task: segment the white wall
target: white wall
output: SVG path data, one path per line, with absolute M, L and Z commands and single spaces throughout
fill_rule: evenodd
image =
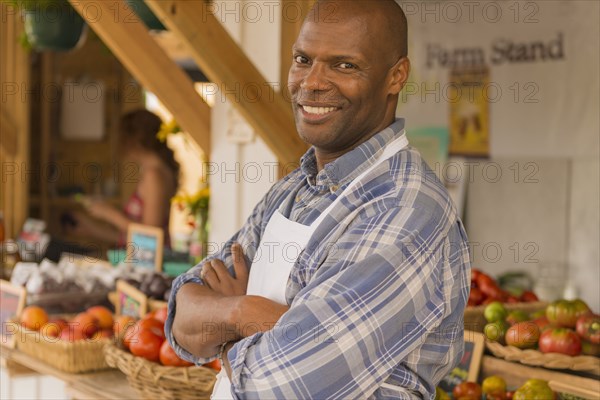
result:
M 210 216 L 211 223 L 210 240 L 214 245 L 213 249 L 218 248 L 240 228 L 256 204 L 277 179 L 273 172 L 277 159 L 260 138 L 252 133 L 253 138 L 247 143 L 234 143 L 227 137 L 243 131 L 253 130 L 240 118 L 230 101 L 225 100 L 224 93 L 218 93 L 212 112 L 212 150 L 210 158 L 212 162 L 209 173 L 212 194 Z M 224 1 L 216 3 L 218 11 L 215 15 L 223 24 L 268 82 L 272 82 L 278 86 L 280 58 L 280 16 L 276 3 L 272 1 Z
M 474 266 L 495 275 L 511 270 L 525 270 L 540 282 L 540 290 L 549 297 L 560 295 L 569 278 L 576 295 L 580 296 L 596 311 L 600 311 L 600 162 L 600 128 L 598 114 L 600 107 L 599 51 L 600 47 L 600 2 L 564 1 L 508 2 L 488 1 L 473 3 L 473 13 L 461 2 L 410 2 L 409 15 L 410 55 L 413 65 L 411 80 L 417 84 L 417 93 L 406 96 L 398 112 L 407 118 L 407 127 L 447 126 L 450 118 L 450 103 L 444 92 L 451 68 L 442 65 L 442 57 L 428 57 L 428 46 L 435 45 L 451 54 L 454 50 L 477 49 L 483 51 L 490 73 L 490 82 L 501 89 L 502 95 L 490 101 L 490 160 L 471 160 L 477 164 L 468 188 L 465 220 L 469 237 L 474 245 Z M 492 62 L 493 47 L 500 41 L 511 41 L 519 46 L 534 42 L 550 43 L 562 37 L 564 57 L 557 59 L 540 59 L 496 64 Z M 437 82 L 441 89 L 433 90 Z

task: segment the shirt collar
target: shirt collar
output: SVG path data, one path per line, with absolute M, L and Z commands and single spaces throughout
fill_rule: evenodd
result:
M 333 192 L 337 191 L 338 187 L 359 174 L 372 163 L 368 162 L 392 140 L 400 136 L 404 128 L 404 118 L 397 118 L 391 125 L 376 134 L 362 144 L 333 161 L 325 165 L 323 169 L 317 175 L 317 165 L 314 147 L 310 148 L 301 159 L 300 167 L 305 176 L 310 186 L 315 186 L 321 189 L 328 189 Z

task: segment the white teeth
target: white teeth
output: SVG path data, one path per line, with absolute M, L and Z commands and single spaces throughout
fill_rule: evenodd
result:
M 320 115 L 328 113 L 335 110 L 335 107 L 320 107 L 302 106 L 302 107 L 307 113 Z

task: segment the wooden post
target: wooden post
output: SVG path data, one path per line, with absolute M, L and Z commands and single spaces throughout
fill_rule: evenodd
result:
M 307 147 L 297 134 L 290 106 L 280 93 L 272 88 L 212 13 L 211 4 L 203 1 L 177 0 L 145 0 L 147 4 L 169 30 L 178 35 L 187 46 L 194 59 L 205 75 L 213 82 L 217 83 L 221 90 L 276 155 L 282 164 L 297 163 Z
M 149 33 L 147 29 L 131 9 L 121 1 L 111 0 L 69 0 L 73 7 L 77 10 L 114 54 L 141 84 L 156 95 L 169 110 L 182 128 L 188 132 L 206 154 L 210 154 L 210 108 L 196 91 L 192 81 L 175 62 L 170 59 Z

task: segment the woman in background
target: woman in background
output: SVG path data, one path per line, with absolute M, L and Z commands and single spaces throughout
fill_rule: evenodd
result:
M 82 202 L 88 213 L 74 212 L 70 233 L 89 237 L 122 247 L 125 245 L 128 226 L 131 222 L 163 228 L 165 236 L 165 245 L 169 244 L 168 233 L 170 209 L 170 200 L 176 193 L 178 184 L 179 166 L 171 149 L 167 147 L 166 142 L 161 142 L 156 136 L 160 129 L 162 121 L 158 116 L 144 109 L 140 109 L 129 113 L 123 116 L 120 122 L 120 145 L 121 159 L 123 163 L 133 162 L 138 166 L 139 180 L 135 190 L 122 209 L 120 210 L 101 200 L 86 197 Z

